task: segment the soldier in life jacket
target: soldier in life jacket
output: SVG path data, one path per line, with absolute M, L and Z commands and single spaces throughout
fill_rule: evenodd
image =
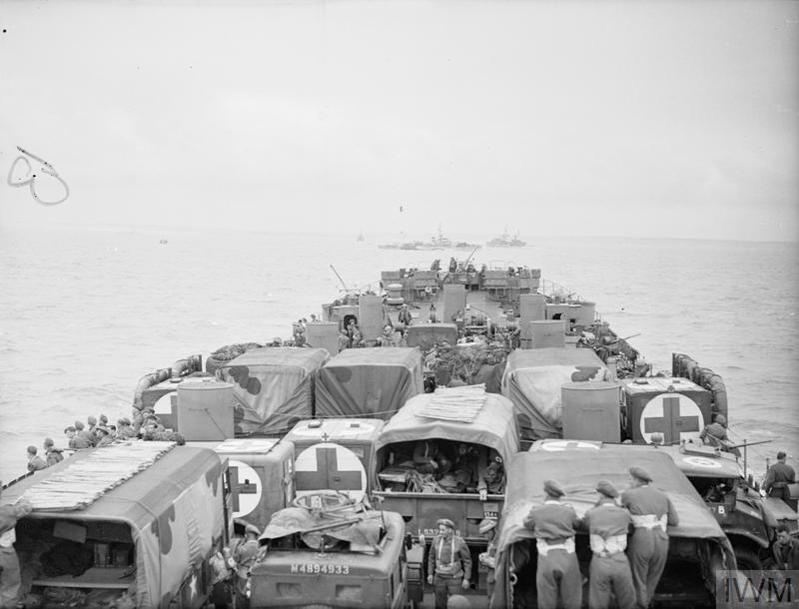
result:
M 635 530 L 629 544 L 628 555 L 632 572 L 638 607 L 645 609 L 649 606 L 665 566 L 668 553 L 669 540 L 667 532 L 667 525 L 676 526 L 679 522 L 676 511 L 667 495 L 651 485 L 652 477 L 641 467 L 632 467 L 629 471 L 632 486 L 622 494 L 621 502 L 630 512 Z
M 590 609 L 607 609 L 611 602 L 611 593 L 615 598 L 618 609 L 633 609 L 637 601 L 629 562 L 625 552 L 627 545 L 627 536 L 632 524 L 631 513 L 615 504 L 619 493 L 610 482 L 600 481 L 596 487 L 599 497 L 597 504 L 587 511 L 584 519 L 590 535 L 590 544 L 593 555 L 590 565 L 589 604 Z
M 775 497 L 781 499 L 795 509 L 796 505 L 791 505 L 790 494 L 788 485 L 795 483 L 795 472 L 793 468 L 786 463 L 787 454 L 783 451 L 779 451 L 777 455 L 777 463 L 769 467 L 763 485 L 764 491 L 771 497 Z
M 447 599 L 450 594 L 456 594 L 460 588 L 468 589 L 472 567 L 471 554 L 467 545 L 461 537 L 455 534 L 455 526 L 451 519 L 443 518 L 437 521 L 439 534 L 434 538 L 430 549 L 428 561 L 428 584 L 434 585 L 435 593 L 435 609 L 447 609 Z
M 536 540 L 538 554 L 536 578 L 537 596 L 537 606 L 541 609 L 554 609 L 559 606 L 558 597 L 560 595 L 562 606 L 566 609 L 580 609 L 582 601 L 582 578 L 575 549 L 575 529 L 582 524 L 573 507 L 561 502 L 564 492 L 555 481 L 548 480 L 543 484 L 546 497 L 542 505 L 532 508 L 523 521 L 525 527 L 531 529 Z

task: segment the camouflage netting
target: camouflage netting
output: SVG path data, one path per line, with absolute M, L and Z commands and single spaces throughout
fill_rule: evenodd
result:
M 244 353 L 250 350 L 263 347 L 264 345 L 254 342 L 249 342 L 245 343 L 237 343 L 223 346 L 211 353 L 206 362 L 206 371 L 213 375 L 219 367 L 228 362 L 238 357 Z
M 499 393 L 499 380 L 509 352 L 509 348 L 504 340 L 494 340 L 488 342 L 482 341 L 453 346 L 447 343 L 437 343 L 424 355 L 424 371 L 434 373 L 438 385 L 458 384 L 462 383 L 468 385 L 486 383 L 486 391 Z

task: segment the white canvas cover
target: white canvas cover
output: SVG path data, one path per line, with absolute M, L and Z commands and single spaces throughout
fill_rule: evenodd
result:
M 233 384 L 236 403 L 234 419 L 235 435 L 262 434 L 275 434 L 287 431 L 300 419 L 313 417 L 313 384 L 316 373 L 329 358 L 328 351 L 318 348 L 267 347 L 248 351 L 221 367 L 216 374 L 222 379 Z
M 537 437 L 560 437 L 562 433 L 562 419 L 561 388 L 564 383 L 594 380 L 609 380 L 609 371 L 593 350 L 567 347 L 565 348 L 517 349 L 509 355 L 502 381 L 502 394 L 512 401 L 517 412 L 526 416 Z

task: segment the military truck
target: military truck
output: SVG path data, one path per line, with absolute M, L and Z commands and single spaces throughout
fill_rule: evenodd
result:
M 212 450 L 163 442 L 128 441 L 105 447 L 78 451 L 69 458 L 5 488 L 2 499 L 13 502 L 23 498 L 33 504 L 33 511 L 16 525 L 16 548 L 22 568 L 24 603 L 31 606 L 66 607 L 121 605 L 154 608 L 203 606 L 210 592 L 211 570 L 208 559 L 228 541 L 230 526 L 230 497 L 224 480 L 225 464 Z
M 763 497 L 746 479 L 734 455 L 710 447 L 685 444 L 681 446 L 653 446 L 654 450 L 667 453 L 690 481 L 711 510 L 733 546 L 739 569 L 760 570 L 773 559 L 773 545 L 776 540 L 776 528 L 779 523 L 787 524 L 793 531 L 797 531 L 797 513 L 781 500 Z
M 653 476 L 654 484 L 670 497 L 679 517 L 679 525 L 668 529 L 670 544 L 666 567 L 653 599 L 653 605 L 714 607 L 715 571 L 719 569 L 734 569 L 736 564 L 732 548 L 724 532 L 697 492 L 668 455 L 646 446 L 624 445 L 604 445 L 600 442 L 557 440 L 542 440 L 534 443 L 528 452 L 518 454 L 509 462 L 506 507 L 500 520 L 496 559 L 496 589 L 489 605 L 494 609 L 536 606 L 536 579 L 537 551 L 531 531 L 523 526 L 523 520 L 530 510 L 544 501 L 543 481 L 550 478 L 559 481 L 566 493 L 564 500 L 573 506 L 580 517 L 595 504 L 597 499 L 596 485 L 599 480 L 608 480 L 621 490 L 628 486 L 628 468 L 633 464 L 643 467 Z M 583 570 L 587 573 L 591 555 L 588 534 L 578 531 L 576 538 L 576 551 Z
M 295 506 L 276 512 L 260 538 L 262 552 L 250 572 L 250 605 L 253 609 L 273 607 L 312 607 L 316 609 L 359 606 L 390 609 L 405 608 L 411 600 L 422 601 L 421 565 L 417 562 L 409 566 L 406 554 L 406 538 L 403 518 L 395 512 L 372 510 L 335 491 L 320 491 L 315 494 L 298 498 Z
M 492 492 L 490 488 L 481 496 L 478 487 L 480 474 L 492 464 L 503 465 L 519 448 L 518 433 L 512 405 L 504 396 L 486 393 L 480 385 L 460 388 L 439 389 L 434 393 L 417 395 L 411 399 L 389 420 L 376 440 L 376 467 L 379 489 L 371 494 L 380 500 L 383 508 L 399 512 L 405 518 L 409 532 L 417 539 L 436 535 L 438 518 L 449 518 L 455 523 L 457 531 L 468 543 L 485 544 L 484 537 L 478 533 L 478 525 L 484 517 L 498 517 L 504 501 L 504 485 L 493 486 L 503 492 Z M 441 469 L 421 476 L 413 457 L 414 447 L 426 441 L 436 442 Z M 459 447 L 465 447 L 476 461 L 472 479 L 460 484 L 457 452 Z M 446 472 L 445 460 L 453 468 Z M 504 466 L 495 469 L 504 472 Z

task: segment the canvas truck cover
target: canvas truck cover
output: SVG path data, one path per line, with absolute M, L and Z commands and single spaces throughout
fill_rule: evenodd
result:
M 566 348 L 517 349 L 509 355 L 502 380 L 502 394 L 510 399 L 519 413 L 527 416 L 537 437 L 560 437 L 562 430 L 561 409 L 561 388 L 564 383 L 592 380 L 609 380 L 609 373 L 606 367 L 591 349 L 566 347 Z
M 206 558 L 211 549 L 213 540 L 222 538 L 224 528 L 223 505 L 223 463 L 214 451 L 199 447 L 175 446 L 150 465 L 80 509 L 35 509 L 27 518 L 85 522 L 90 521 L 115 522 L 129 525 L 135 546 L 136 564 L 136 602 L 138 607 L 161 607 L 167 598 L 178 591 L 190 567 Z M 114 451 L 126 448 L 124 444 L 77 452 L 69 458 L 4 489 L 3 501 L 14 502 L 28 491 L 34 494 L 36 485 L 52 485 L 70 467 L 80 467 L 82 461 L 88 461 L 93 453 L 104 451 L 107 459 L 113 459 Z M 152 444 L 139 441 L 133 444 Z
M 513 407 L 509 400 L 501 395 L 482 392 L 485 401 L 471 422 L 425 416 L 419 413 L 428 412 L 442 396 L 459 393 L 467 388 L 453 388 L 420 394 L 412 398 L 389 420 L 376 440 L 375 449 L 379 450 L 388 445 L 400 442 L 407 442 L 433 438 L 472 443 L 495 449 L 506 463 L 519 449 L 519 442 Z
M 629 487 L 628 468 L 634 465 L 644 468 L 653 478 L 653 485 L 667 494 L 678 514 L 679 526 L 668 528 L 668 536 L 711 540 L 718 544 L 728 568 L 735 564 L 730 544 L 715 518 L 694 488 L 668 455 L 644 446 L 619 445 L 603 446 L 599 443 L 577 442 L 571 441 L 571 445 L 586 445 L 570 449 L 566 440 L 535 443 L 528 452 L 516 454 L 508 466 L 505 508 L 501 517 L 497 553 L 497 581 L 504 581 L 506 565 L 501 556 L 514 544 L 524 539 L 533 539 L 532 532 L 523 526 L 523 520 L 531 508 L 542 504 L 545 498 L 543 489 L 544 481 L 550 479 L 558 481 L 566 494 L 563 500 L 573 506 L 580 517 L 597 502 L 598 494 L 595 489 L 598 480 L 609 480 L 620 492 Z M 503 607 L 503 586 L 499 586 L 491 607 Z
M 420 351 L 415 348 L 357 348 L 343 350 L 320 369 L 316 384 L 316 417 L 335 416 L 389 418 L 405 404 L 407 400 L 423 391 L 423 377 Z
M 233 384 L 236 406 L 234 418 L 236 435 L 281 433 L 289 430 L 299 419 L 313 417 L 313 385 L 315 374 L 330 357 L 326 349 L 279 347 L 268 347 L 248 351 L 219 368 L 218 374 L 222 379 Z

